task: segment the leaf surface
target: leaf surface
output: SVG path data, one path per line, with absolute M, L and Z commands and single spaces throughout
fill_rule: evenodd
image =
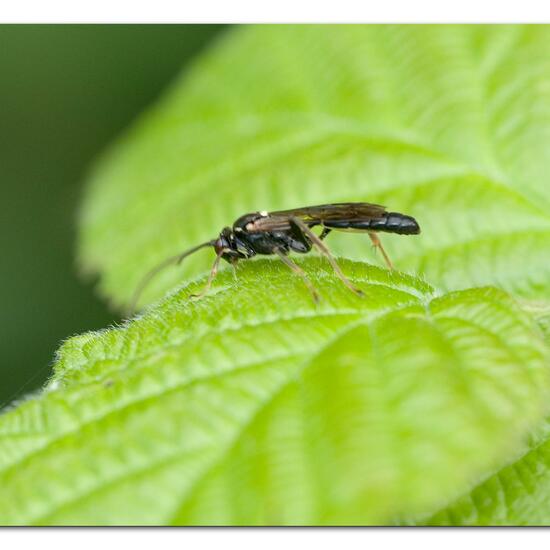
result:
M 348 291 L 320 259 L 310 258 L 301 263 L 324 298 L 316 307 L 304 285 L 278 262 L 264 261 L 244 264 L 237 283 L 227 271 L 217 279 L 211 294 L 198 302 L 185 299 L 198 285 L 184 287 L 136 319 L 121 326 L 72 338 L 64 344 L 57 359 L 54 377 L 45 391 L 0 417 L 0 519 L 4 524 L 180 524 L 365 524 L 410 521 L 434 512 L 463 493 L 474 481 L 503 465 L 544 413 L 550 386 L 547 349 L 533 321 L 504 292 L 486 287 L 437 296 L 429 285 L 415 277 L 343 260 L 342 269 L 367 294 L 363 300 Z
M 547 417 L 533 432 L 528 442 L 517 455 L 511 458 L 507 466 L 484 478 L 470 491 L 450 505 L 445 507 L 425 522 L 434 525 L 492 525 L 501 526 L 518 525 L 545 526 L 550 525 L 550 418 Z M 550 307 L 545 303 L 524 304 L 536 318 L 548 343 L 550 344 Z

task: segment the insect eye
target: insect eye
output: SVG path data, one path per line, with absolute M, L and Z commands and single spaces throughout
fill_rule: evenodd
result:
M 219 238 L 214 242 L 214 247 L 216 254 L 220 254 L 223 250 L 227 248 L 226 244 L 225 239 Z

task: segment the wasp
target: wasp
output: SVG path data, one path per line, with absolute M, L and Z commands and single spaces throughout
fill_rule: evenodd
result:
M 185 258 L 203 248 L 212 246 L 216 254 L 206 285 L 200 293 L 191 295 L 198 299 L 208 292 L 217 273 L 221 259 L 229 262 L 234 268 L 238 261 L 249 259 L 257 255 L 276 255 L 295 273 L 300 276 L 311 293 L 315 302 L 319 302 L 319 295 L 303 270 L 288 256 L 290 252 L 304 254 L 309 252 L 315 247 L 329 262 L 337 276 L 354 293 L 362 297 L 363 293 L 344 275 L 335 259 L 323 241 L 333 231 L 367 232 L 374 247 L 380 250 L 389 269 L 394 268 L 377 235 L 378 232 L 394 233 L 404 235 L 415 235 L 420 233 L 420 227 L 416 220 L 411 216 L 395 212 L 388 212 L 384 206 L 363 202 L 327 204 L 272 212 L 260 211 L 246 214 L 238 218 L 231 227 L 225 227 L 215 239 L 205 242 L 167 259 L 147 273 L 135 291 L 131 304 L 131 311 L 133 311 L 141 293 L 152 277 L 169 265 L 181 263 Z M 311 229 L 318 226 L 322 229 L 318 235 Z

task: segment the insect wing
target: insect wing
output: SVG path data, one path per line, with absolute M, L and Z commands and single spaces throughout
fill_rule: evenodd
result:
M 333 221 L 346 219 L 363 218 L 378 218 L 382 216 L 385 211 L 385 207 L 380 205 L 368 203 L 335 203 L 294 209 L 281 211 L 270 212 L 270 216 L 277 217 L 300 217 L 304 222 L 311 221 L 320 222 L 329 220 Z
M 250 233 L 282 231 L 288 231 L 290 228 L 290 220 L 292 215 L 287 216 L 281 215 L 273 215 L 269 214 L 268 216 L 259 218 L 248 224 L 247 223 L 246 230 Z
M 284 218 L 297 217 L 306 223 L 320 223 L 327 221 L 374 219 L 382 217 L 386 210 L 384 206 L 376 204 L 366 203 L 336 203 L 272 212 L 269 213 L 270 217 L 277 218 Z
M 313 226 L 332 221 L 358 221 L 382 218 L 386 210 L 384 206 L 368 203 L 335 203 L 333 204 L 328 204 L 294 209 L 269 212 L 267 216 L 258 218 L 247 226 L 247 232 L 259 232 L 284 231 L 290 230 L 290 218 L 299 218 L 309 226 Z

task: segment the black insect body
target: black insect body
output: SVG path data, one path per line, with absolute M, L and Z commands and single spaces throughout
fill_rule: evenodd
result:
M 273 212 L 256 212 L 243 215 L 235 221 L 232 227 L 225 227 L 216 239 L 203 243 L 180 254 L 169 258 L 149 272 L 136 290 L 132 304 L 133 309 L 143 289 L 155 274 L 170 264 L 179 263 L 186 257 L 204 247 L 212 246 L 217 254 L 206 285 L 202 292 L 194 297 L 201 297 L 209 290 L 217 272 L 220 260 L 224 259 L 234 266 L 238 261 L 251 258 L 256 255 L 278 255 L 285 264 L 303 279 L 317 302 L 320 297 L 302 269 L 288 257 L 289 252 L 307 253 L 314 247 L 327 258 L 337 275 L 348 288 L 358 295 L 362 295 L 362 291 L 355 287 L 343 273 L 323 241 L 332 230 L 344 231 L 367 232 L 375 248 L 379 248 L 389 268 L 393 267 L 377 236 L 376 232 L 384 232 L 411 235 L 420 234 L 420 227 L 413 217 L 395 212 L 387 212 L 384 206 L 367 203 L 337 203 Z M 319 235 L 313 232 L 312 228 L 320 225 L 322 229 Z

